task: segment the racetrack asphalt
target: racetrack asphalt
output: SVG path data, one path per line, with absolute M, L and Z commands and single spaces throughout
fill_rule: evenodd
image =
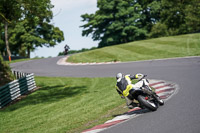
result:
M 170 133 L 168 132 L 177 133 L 199 133 L 200 129 L 200 97 L 199 99 L 200 92 L 200 88 L 199 84 L 200 80 L 200 57 L 182 58 L 162 60 L 157 60 L 143 61 L 109 64 L 96 65 L 66 66 L 58 65 L 56 64 L 59 59 L 64 57 L 57 57 L 55 58 L 42 59 L 16 63 L 11 64 L 12 69 L 24 72 L 34 73 L 37 76 L 65 77 L 115 77 L 116 73 L 121 72 L 126 74 L 131 73 L 131 74 L 140 73 L 147 74 L 149 79 L 157 79 L 175 82 L 179 85 L 180 88 L 178 93 L 166 102 L 164 106 L 160 108 L 155 112 L 146 113 L 140 116 L 130 120 L 126 121 L 106 130 L 102 131 L 102 133 Z

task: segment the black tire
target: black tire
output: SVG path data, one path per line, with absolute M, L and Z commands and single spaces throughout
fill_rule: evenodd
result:
M 143 106 L 152 111 L 156 111 L 158 107 L 156 104 L 150 101 L 146 100 L 144 96 L 140 95 L 139 95 L 137 99 L 138 99 L 139 103 Z

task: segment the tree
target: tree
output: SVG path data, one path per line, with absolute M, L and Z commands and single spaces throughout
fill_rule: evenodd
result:
M 196 32 L 200 32 L 200 1 L 198 0 L 190 0 L 190 4 L 187 4 L 185 7 L 185 11 L 184 9 L 185 15 L 185 22 L 187 26 L 187 30 L 189 33 Z
M 30 51 L 34 51 L 36 47 L 43 47 L 41 46 L 51 47 L 57 44 L 55 43 L 58 42 L 62 42 L 60 41 L 64 40 L 63 33 L 59 28 L 45 22 L 46 23 L 41 23 L 41 25 L 38 24 L 38 25 L 34 27 L 30 27 L 29 22 L 26 20 L 22 20 L 24 21 L 19 22 L 11 32 L 11 36 L 9 41 L 10 41 L 13 47 L 14 50 L 14 48 L 16 49 L 14 52 L 19 54 L 20 56 L 29 57 L 30 57 Z
M 0 20 L 2 20 L 4 24 L 4 29 L 5 41 L 7 53 L 10 58 L 11 54 L 8 40 L 8 27 L 9 23 L 16 21 L 20 18 L 21 14 L 20 13 L 20 7 L 19 3 L 15 0 L 1 0 L 0 5 Z
M 117 44 L 124 43 L 136 40 L 143 39 L 146 37 L 146 32 L 147 32 L 142 25 L 141 21 L 142 22 L 144 18 L 145 17 L 141 14 L 143 9 L 142 9 L 140 4 L 137 3 L 137 1 L 129 0 L 99 0 L 96 6 L 100 9 L 94 14 L 87 14 L 81 15 L 81 16 L 83 20 L 81 21 L 86 21 L 87 23 L 82 26 L 84 29 L 82 33 L 83 36 L 88 36 L 89 34 L 93 34 L 92 35 L 93 40 L 100 40 L 99 47 L 107 46 Z
M 25 0 L 22 5 L 23 5 L 24 10 L 25 9 L 23 13 L 24 13 L 25 18 L 23 22 L 25 26 L 24 28 L 26 32 L 22 36 L 22 45 L 27 48 L 27 54 L 29 58 L 30 56 L 30 51 L 37 47 L 42 47 L 43 45 L 49 47 L 56 45 L 56 42 L 60 42 L 64 40 L 63 33 L 58 27 L 54 27 L 52 24 L 48 24 L 50 23 L 53 16 L 53 14 L 51 10 L 53 7 L 50 0 L 33 0 L 35 1 L 29 0 Z
M 5 55 L 5 50 L 4 37 L 5 37 L 3 33 L 3 23 L 1 23 L 3 21 L 0 21 L 0 52 L 1 55 Z
M 195 26 L 199 25 L 199 19 L 198 21 L 199 13 L 199 8 L 200 10 L 199 4 L 199 0 L 186 1 L 184 0 L 162 0 L 162 9 L 163 9 L 161 13 L 161 23 L 165 24 L 167 26 L 168 30 L 171 35 L 183 34 L 188 33 L 191 25 L 191 23 L 195 22 L 196 25 Z M 196 19 L 194 21 L 190 21 L 194 18 Z M 190 30 L 190 32 L 194 30 L 196 30 L 194 29 L 192 30 Z
M 161 4 L 161 0 L 137 0 L 140 5 L 141 5 L 142 9 L 143 9 L 141 13 L 144 17 L 145 18 L 141 20 L 143 28 L 144 26 L 145 28 L 147 31 L 148 32 L 150 32 L 152 28 L 152 26 L 156 24 L 156 23 L 160 21 L 160 12 L 162 11 Z
M 50 23 L 53 17 L 53 14 L 51 10 L 53 7 L 50 0 L 14 0 L 12 1 L 16 2 L 19 7 L 19 10 L 6 10 L 14 6 L 8 1 L 10 0 L 3 0 L 4 4 L 1 3 L 2 7 L 0 11 L 4 11 L 3 14 L 6 11 L 10 14 L 17 12 L 18 17 L 12 17 L 12 15 L 10 15 L 10 19 L 11 25 L 7 28 L 9 28 L 5 34 L 5 36 L 7 32 L 9 34 L 9 38 L 7 37 L 4 41 L 9 40 L 11 46 L 10 46 L 12 50 L 12 54 L 30 57 L 30 52 L 34 50 L 35 50 L 36 47 L 44 47 L 42 46 L 52 47 L 56 45 L 58 41 L 58 43 L 64 40 L 64 36 L 62 31 L 57 27 Z M 6 7 L 2 5 L 6 5 L 7 9 Z M 0 19 L 3 18 L 2 16 Z

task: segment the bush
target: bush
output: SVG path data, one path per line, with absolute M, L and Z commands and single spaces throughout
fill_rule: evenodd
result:
M 166 25 L 161 23 L 158 23 L 153 26 L 149 35 L 150 38 L 155 38 L 159 37 L 168 36 L 168 32 L 167 27 Z
M 9 66 L 3 59 L 1 55 L 0 56 L 0 86 L 2 86 L 12 81 L 13 79 L 14 81 L 14 77 Z

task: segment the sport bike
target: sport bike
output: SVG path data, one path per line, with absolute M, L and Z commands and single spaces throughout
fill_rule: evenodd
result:
M 139 107 L 148 109 L 152 111 L 156 111 L 159 106 L 160 105 L 164 105 L 164 101 L 161 99 L 160 98 L 152 89 L 149 85 L 149 81 L 145 78 L 147 75 L 144 75 L 143 77 L 139 79 L 139 80 L 136 84 L 132 85 L 137 89 L 133 89 L 131 93 L 130 93 L 132 98 L 138 101 L 139 103 Z

